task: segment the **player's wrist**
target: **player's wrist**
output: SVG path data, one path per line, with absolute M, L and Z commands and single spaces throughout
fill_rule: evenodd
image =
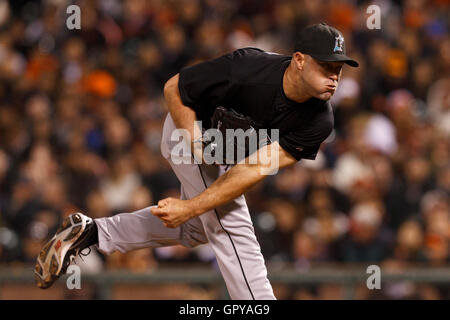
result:
M 196 202 L 194 197 L 193 199 L 190 199 L 186 200 L 186 203 L 190 210 L 189 210 L 191 214 L 190 213 L 190 218 L 194 218 L 199 216 L 203 213 L 204 213 L 198 205 L 198 202 Z

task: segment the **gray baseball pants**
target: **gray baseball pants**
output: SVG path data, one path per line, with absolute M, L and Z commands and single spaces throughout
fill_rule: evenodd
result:
M 160 219 L 152 215 L 150 211 L 152 206 L 130 213 L 122 213 L 111 217 L 95 219 L 99 232 L 99 241 L 98 248 L 107 255 L 115 251 L 125 252 L 141 248 L 180 245 L 187 247 L 194 247 L 202 244 L 209 243 L 214 251 L 231 299 L 249 300 L 254 299 L 275 299 L 271 285 L 267 278 L 267 272 L 264 260 L 254 230 L 245 199 L 243 195 L 228 203 L 188 221 L 176 228 L 166 228 Z M 175 164 L 172 160 L 171 155 L 172 149 L 179 141 L 171 141 L 171 134 L 176 127 L 169 113 L 164 124 L 161 146 L 162 155 L 170 164 L 181 184 L 181 199 L 191 199 L 202 192 L 227 170 L 225 165 L 217 166 L 213 165 L 188 163 Z

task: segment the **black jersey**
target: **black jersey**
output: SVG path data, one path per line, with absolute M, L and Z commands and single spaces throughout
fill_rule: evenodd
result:
M 202 121 L 202 127 L 208 129 L 210 125 L 210 119 L 217 106 L 225 106 L 250 117 L 267 129 L 279 129 L 279 142 L 282 148 L 288 152 L 296 159 L 315 159 L 320 145 L 331 133 L 334 123 L 333 113 L 330 103 L 313 97 L 304 103 L 296 103 L 286 97 L 283 88 L 283 75 L 291 60 L 290 56 L 269 53 L 256 48 L 243 48 L 215 59 L 184 68 L 180 71 L 179 80 L 179 89 L 182 103 L 194 109 L 198 119 Z

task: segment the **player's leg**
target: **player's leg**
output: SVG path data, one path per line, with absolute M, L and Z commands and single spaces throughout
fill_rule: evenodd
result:
M 209 243 L 215 252 L 218 263 L 227 286 L 231 299 L 275 299 L 271 285 L 267 278 L 267 272 L 259 244 L 256 238 L 248 209 L 243 195 L 226 204 L 199 216 Z M 202 192 L 220 176 L 225 173 L 225 166 L 198 165 L 186 163 L 175 164 L 170 157 L 174 143 L 166 139 L 175 127 L 170 115 L 166 119 L 161 147 L 163 155 L 168 161 L 183 186 L 188 198 L 192 198 Z
M 61 226 L 53 237 L 42 249 L 37 259 L 35 270 L 35 279 L 37 286 L 44 289 L 50 287 L 66 270 L 72 258 L 88 247 L 95 245 L 104 253 L 109 254 L 115 251 L 125 252 L 142 248 L 167 246 L 179 244 L 188 247 L 193 247 L 207 242 L 201 221 L 197 218 L 189 221 L 177 228 L 166 228 L 161 220 L 151 214 L 151 206 L 131 213 L 123 213 L 110 217 L 92 219 L 80 213 L 77 213 L 65 218 Z M 181 188 L 181 198 L 186 198 L 185 192 Z
M 267 278 L 267 271 L 260 247 L 255 235 L 253 226 L 245 199 L 243 195 L 230 202 L 211 211 L 205 213 L 200 216 L 208 241 L 215 253 L 221 271 L 227 286 L 231 299 L 275 299 L 271 285 Z M 200 191 L 210 185 L 221 175 L 225 172 L 224 166 L 203 166 L 197 166 L 193 171 L 179 170 L 180 166 L 173 167 L 183 184 L 188 179 L 190 186 L 196 183 L 195 187 L 185 187 L 188 198 L 195 197 Z
M 207 242 L 201 221 L 197 218 L 190 220 L 176 228 L 167 228 L 160 219 L 151 214 L 150 210 L 153 206 L 130 213 L 124 213 L 105 218 L 95 219 L 96 224 L 98 228 L 98 248 L 104 253 L 109 254 L 115 251 L 125 252 L 141 248 L 166 246 L 175 245 L 182 245 L 186 247 L 194 247 Z M 181 191 L 181 198 L 185 199 L 184 191 L 182 186 Z

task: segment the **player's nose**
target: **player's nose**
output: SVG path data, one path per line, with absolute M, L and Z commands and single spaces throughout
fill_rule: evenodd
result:
M 339 75 L 336 73 L 331 73 L 329 77 L 332 81 L 337 83 L 338 79 L 339 79 Z

